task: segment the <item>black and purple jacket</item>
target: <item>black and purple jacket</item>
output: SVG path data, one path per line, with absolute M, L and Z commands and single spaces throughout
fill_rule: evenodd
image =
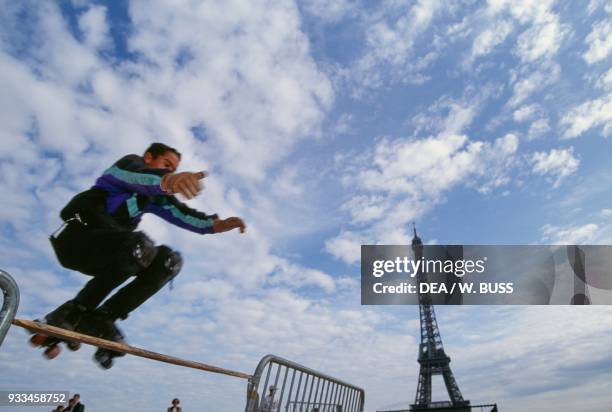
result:
M 127 155 L 119 160 L 111 167 L 103 172 L 92 188 L 75 196 L 61 212 L 61 217 L 66 220 L 78 213 L 81 217 L 95 225 L 112 226 L 117 226 L 124 229 L 134 230 L 140 221 L 144 213 L 152 213 L 175 225 L 200 234 L 213 233 L 212 221 L 218 219 L 217 215 L 208 215 L 188 207 L 174 196 L 166 194 L 160 187 L 161 177 L 169 171 L 162 169 L 149 169 L 140 155 Z

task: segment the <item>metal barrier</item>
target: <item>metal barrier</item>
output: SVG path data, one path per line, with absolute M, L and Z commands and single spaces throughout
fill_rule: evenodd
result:
M 269 410 L 276 412 L 363 412 L 364 404 L 364 393 L 362 389 L 290 361 L 273 355 L 268 355 L 262 358 L 249 382 L 247 393 L 248 401 L 245 412 L 259 412 L 271 386 L 277 387 L 273 394 L 274 408 Z M 259 386 L 263 378 L 263 386 Z
M 2 344 L 9 329 L 12 321 L 15 317 L 19 303 L 19 290 L 17 285 L 13 278 L 6 272 L 0 269 L 0 287 L 3 293 L 3 301 L 2 308 L 0 312 L 0 345 Z

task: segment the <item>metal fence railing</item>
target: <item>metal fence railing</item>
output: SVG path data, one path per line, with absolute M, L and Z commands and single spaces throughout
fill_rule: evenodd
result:
M 283 412 L 363 412 L 365 395 L 363 389 L 326 375 L 285 359 L 272 355 L 267 355 L 261 360 L 249 382 L 247 394 L 248 398 L 245 412 L 260 412 L 266 403 L 271 406 L 270 411 Z M 268 391 L 271 386 L 277 388 L 272 392 Z M 266 396 L 270 397 L 267 401 Z
M 0 269 L 0 287 L 3 293 L 3 299 L 2 308 L 0 312 L 0 345 L 2 344 L 7 333 L 16 314 L 19 303 L 19 290 L 17 285 L 13 278 L 6 272 Z

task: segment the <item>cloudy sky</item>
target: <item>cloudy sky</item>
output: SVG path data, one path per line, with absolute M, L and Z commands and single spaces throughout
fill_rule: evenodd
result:
M 0 216 L 0 266 L 14 276 L 21 288 L 20 318 L 37 318 L 73 296 L 87 277 L 60 268 L 46 238 L 60 225 L 59 210 L 77 192 L 89 187 L 103 170 L 126 153 L 140 153 L 153 141 L 165 141 L 183 151 L 182 170 L 208 170 L 203 194 L 188 204 L 204 211 L 245 217 L 248 233 L 198 236 L 147 216 L 141 227 L 157 241 L 181 251 L 187 261 L 171 292 L 167 287 L 121 324 L 130 343 L 152 350 L 252 373 L 261 356 L 274 353 L 364 387 L 367 411 L 413 402 L 417 380 L 418 307 L 360 306 L 359 244 L 401 244 L 409 242 L 414 219 L 426 243 L 455 244 L 612 243 L 612 145 L 612 3 L 608 1 L 397 1 L 364 2 L 345 0 L 271 1 L 2 1 L 0 7 L 0 189 L 4 195 Z M 611 410 L 609 382 L 612 377 L 612 310 L 607 307 L 466 307 L 437 308 L 443 340 L 463 395 L 474 403 L 498 402 L 501 411 Z M 48 362 L 26 344 L 27 334 L 13 327 L 0 351 L 0 388 L 79 391 L 89 410 L 163 410 L 177 396 L 188 411 L 234 411 L 244 409 L 245 382 L 126 356 L 107 372 L 91 362 L 92 347 L 61 355 L 61 361 Z

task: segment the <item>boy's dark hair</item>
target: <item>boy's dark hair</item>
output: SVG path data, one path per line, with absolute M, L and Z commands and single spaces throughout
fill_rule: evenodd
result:
M 157 142 L 152 144 L 145 150 L 145 155 L 148 151 L 149 154 L 150 152 L 153 157 L 153 158 L 157 158 L 158 156 L 162 155 L 168 151 L 171 151 L 175 153 L 179 158 L 180 160 L 181 156 L 181 153 L 176 149 L 167 145 L 162 143 Z

